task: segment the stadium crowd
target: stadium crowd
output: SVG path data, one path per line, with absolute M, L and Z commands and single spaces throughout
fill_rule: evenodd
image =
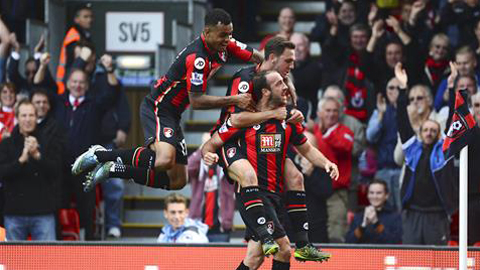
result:
M 454 245 L 458 239 L 455 218 L 458 207 L 458 164 L 455 159 L 445 162 L 441 148 L 451 114 L 455 90 L 468 89 L 468 102 L 479 127 L 480 122 L 480 4 L 478 0 L 355 1 L 326 0 L 326 13 L 318 15 L 309 36 L 295 31 L 295 10 L 286 6 L 278 15 L 278 32 L 269 34 L 261 41 L 259 50 L 263 50 L 274 36 L 284 37 L 295 45 L 295 63 L 289 74 L 298 95 L 297 107 L 304 115 L 305 137 L 330 160 L 337 164 L 340 174 L 338 181 L 332 181 L 325 171 L 315 167 L 298 153 L 288 153 L 304 178 L 310 241 L 321 243 L 370 243 L 387 244 Z M 115 75 L 115 68 L 110 55 L 97 56 L 91 37 L 93 13 L 89 5 L 77 9 L 71 27 L 63 40 L 55 76 L 49 71 L 50 53 L 44 50 L 44 37 L 35 45 L 33 55 L 26 60 L 23 74 L 19 74 L 20 46 L 15 33 L 0 19 L 0 141 L 1 218 L 9 240 L 25 240 L 30 235 L 33 240 L 96 240 L 94 213 L 99 211 L 95 191 L 83 192 L 84 175 L 72 176 L 70 168 L 76 157 L 96 143 L 110 149 L 123 148 L 132 120 L 124 88 Z M 188 171 L 193 189 L 190 215 L 208 225 L 210 241 L 228 241 L 233 219 L 233 189 L 219 168 L 205 166 L 197 150 L 188 160 Z M 480 154 L 480 135 L 477 128 L 469 153 L 469 197 L 468 242 L 472 245 L 480 241 L 480 204 L 480 185 L 478 161 Z M 121 201 L 123 196 L 124 180 L 112 179 L 101 184 L 105 206 L 107 235 L 118 238 L 121 234 Z M 201 208 L 206 203 L 202 196 L 213 196 L 217 202 L 219 190 L 222 203 L 209 209 L 219 209 L 214 220 Z M 320 43 L 321 57 L 310 55 L 311 42 Z M 77 214 L 81 233 L 68 229 Z M 175 225 L 171 224 L 168 233 L 174 235 Z M 180 204 L 189 205 L 182 199 Z

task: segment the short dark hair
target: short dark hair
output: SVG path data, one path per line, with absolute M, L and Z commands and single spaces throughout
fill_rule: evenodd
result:
M 90 3 L 82 3 L 75 6 L 75 17 L 79 16 L 79 15 L 82 10 L 86 10 L 93 11 L 92 8 L 92 4 Z
M 218 24 L 219 23 L 223 25 L 227 25 L 231 23 L 232 22 L 230 14 L 224 10 L 219 8 L 215 8 L 210 11 L 206 14 L 204 19 L 205 23 L 205 26 L 214 26 Z
M 259 100 L 262 96 L 262 89 L 269 89 L 270 91 L 270 85 L 268 84 L 266 76 L 272 72 L 274 72 L 270 70 L 266 70 L 258 73 L 254 76 L 252 81 L 253 89 L 253 93 Z
M 10 82 L 6 82 L 1 84 L 0 85 L 0 91 L 3 90 L 4 87 L 9 88 L 7 89 L 13 90 L 14 93 L 17 94 L 17 90 L 18 90 L 15 85 L 14 83 Z
M 176 193 L 170 193 L 165 199 L 165 209 L 168 209 L 168 205 L 174 203 L 180 203 L 185 204 L 185 207 L 188 208 L 188 199 L 184 196 L 180 194 Z
M 50 101 L 50 97 L 49 93 L 46 89 L 42 88 L 34 88 L 31 94 L 30 95 L 30 101 L 32 101 L 33 97 L 33 96 L 38 95 L 42 95 L 46 97 L 47 97 L 47 98 L 49 102 L 50 103 L 51 103 Z
M 286 48 L 291 49 L 295 49 L 295 44 L 283 37 L 279 36 L 275 36 L 270 39 L 266 44 L 264 54 L 266 60 L 270 56 L 268 55 L 273 54 L 278 57 L 278 56 L 282 55 Z
M 387 184 L 386 181 L 385 181 L 381 179 L 375 179 L 373 180 L 368 184 L 367 193 L 371 185 L 375 184 L 379 184 L 384 186 L 384 190 L 387 195 L 389 193 L 389 189 Z

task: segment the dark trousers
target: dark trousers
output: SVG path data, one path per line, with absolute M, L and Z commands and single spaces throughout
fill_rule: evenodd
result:
M 308 217 L 309 229 L 308 234 L 310 242 L 315 243 L 328 243 L 329 241 L 327 226 L 328 215 L 327 213 L 326 198 L 314 196 L 307 191 L 306 202 L 307 200 L 307 213 Z
M 403 233 L 402 240 L 403 244 L 426 245 L 446 245 L 450 238 L 450 220 L 444 211 L 429 212 L 417 211 L 415 210 L 407 209 L 402 212 Z

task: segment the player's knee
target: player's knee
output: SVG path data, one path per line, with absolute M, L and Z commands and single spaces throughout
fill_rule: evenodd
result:
M 288 190 L 304 190 L 304 179 L 303 175 L 299 170 L 295 169 L 296 170 L 290 170 L 286 176 L 286 179 Z
M 173 179 L 170 180 L 170 190 L 179 190 L 185 187 L 187 182 L 187 178 L 184 176 L 178 176 Z
M 173 155 L 157 155 L 155 162 L 155 168 L 157 168 L 163 170 L 169 170 L 173 168 L 175 164 L 175 156 Z
M 289 260 L 291 256 L 291 248 L 289 244 L 282 244 L 279 249 L 277 253 L 274 255 L 277 257 L 282 261 L 289 261 Z
M 259 268 L 260 268 L 264 261 L 264 257 L 262 253 L 261 255 L 253 255 L 247 256 L 244 260 L 244 262 L 251 270 L 255 270 Z

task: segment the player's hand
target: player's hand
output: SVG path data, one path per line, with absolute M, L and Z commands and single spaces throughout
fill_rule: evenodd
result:
M 291 112 L 291 117 L 286 121 L 289 123 L 295 124 L 300 123 L 302 123 L 304 120 L 305 119 L 301 111 L 297 110 L 298 109 L 293 109 Z
M 204 154 L 203 158 L 205 165 L 210 166 L 216 164 L 218 162 L 219 158 L 217 154 L 210 152 L 208 152 Z
M 255 104 L 251 96 L 252 95 L 247 93 L 245 94 L 240 94 L 236 96 L 236 104 L 239 108 L 251 111 L 255 111 Z
M 336 164 L 329 161 L 328 161 L 326 165 L 325 164 L 325 169 L 326 171 L 333 180 L 337 181 L 339 177 L 339 173 L 338 168 Z
M 273 118 L 281 121 L 285 120 L 287 116 L 287 110 L 285 106 L 284 106 L 276 108 L 272 111 L 273 113 Z

